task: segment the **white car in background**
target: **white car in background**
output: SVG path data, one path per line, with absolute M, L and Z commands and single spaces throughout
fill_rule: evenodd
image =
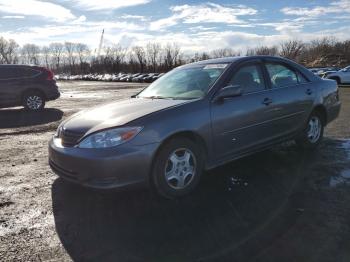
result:
M 327 77 L 328 79 L 332 79 L 337 81 L 338 84 L 350 84 L 350 66 L 348 66 L 336 72 L 328 74 Z

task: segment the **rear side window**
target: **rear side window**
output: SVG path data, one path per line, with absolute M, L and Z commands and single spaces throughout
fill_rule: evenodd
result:
M 265 84 L 263 79 L 263 75 L 261 69 L 259 65 L 246 65 L 248 66 L 243 66 L 235 73 L 233 77 L 229 82 L 230 85 L 238 85 L 242 87 L 243 91 L 243 93 L 248 93 L 260 91 L 265 89 Z
M 40 71 L 29 68 L 21 67 L 9 67 L 5 66 L 7 67 L 0 67 L 0 80 L 14 79 L 18 79 L 34 77 L 40 74 L 41 73 Z
M 307 82 L 307 80 L 298 71 L 296 74 L 296 72 L 281 64 L 273 63 L 266 63 L 266 68 L 269 74 L 271 81 L 272 84 L 274 88 L 284 87 L 296 85 Z
M 35 76 L 39 75 L 41 72 L 40 71 L 28 68 L 18 68 L 17 70 L 17 74 L 18 78 L 34 77 Z

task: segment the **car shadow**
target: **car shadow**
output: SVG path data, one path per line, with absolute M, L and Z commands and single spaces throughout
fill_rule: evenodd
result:
M 283 145 L 231 163 L 211 171 L 204 175 L 198 189 L 191 195 L 178 200 L 164 200 L 145 190 L 132 191 L 104 194 L 86 189 L 66 182 L 59 178 L 53 183 L 52 192 L 53 211 L 57 233 L 65 249 L 74 261 L 230 261 L 234 259 L 245 261 L 275 240 L 277 236 L 291 227 L 299 215 L 297 210 L 303 207 L 303 199 L 294 194 L 296 190 L 315 164 L 325 160 L 323 152 L 330 153 L 326 150 L 311 152 L 299 151 L 294 145 Z M 326 141 L 323 147 L 327 148 L 334 146 L 334 141 Z
M 45 108 L 42 110 L 37 112 L 33 112 L 22 109 L 0 109 L 0 128 L 12 128 L 29 126 L 45 124 L 61 120 L 63 116 L 63 111 L 53 108 Z

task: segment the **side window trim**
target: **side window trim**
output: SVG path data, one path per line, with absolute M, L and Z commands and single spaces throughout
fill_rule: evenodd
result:
M 304 76 L 304 74 L 295 68 L 289 65 L 289 64 L 282 61 L 265 60 L 265 58 L 263 62 L 265 68 L 269 84 L 271 89 L 287 88 L 294 86 L 297 86 L 309 83 L 310 81 L 309 79 Z M 270 77 L 269 72 L 266 65 L 268 64 L 281 65 L 285 67 L 294 73 L 296 77 L 298 83 L 296 85 L 292 84 L 284 86 L 276 87 L 274 88 Z M 300 82 L 299 75 L 300 75 L 308 82 L 304 83 Z
M 228 85 L 230 81 L 241 68 L 248 66 L 255 66 L 259 69 L 260 69 L 262 79 L 264 87 L 264 89 L 250 92 L 245 93 L 245 92 L 241 95 L 248 95 L 257 93 L 264 92 L 267 90 L 269 90 L 269 88 L 266 81 L 265 76 L 263 65 L 262 61 L 258 60 L 253 60 L 255 61 L 247 61 L 237 65 L 237 69 L 233 71 L 232 76 L 227 79 L 226 79 L 224 87 Z

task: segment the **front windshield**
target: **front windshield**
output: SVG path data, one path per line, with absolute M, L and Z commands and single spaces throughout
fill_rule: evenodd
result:
M 193 99 L 200 98 L 204 97 L 208 90 L 224 71 L 228 64 L 208 64 L 194 67 L 186 68 L 179 68 L 171 71 L 152 84 L 140 93 L 137 97 L 146 98 L 158 98 L 181 99 Z

